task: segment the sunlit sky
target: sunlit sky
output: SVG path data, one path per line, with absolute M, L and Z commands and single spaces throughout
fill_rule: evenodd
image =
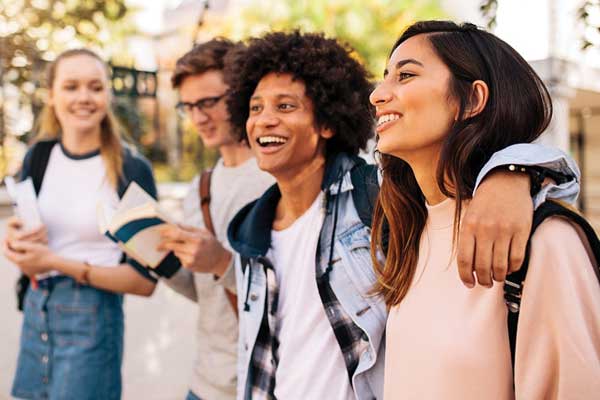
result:
M 528 60 L 536 60 L 545 58 L 551 55 L 583 61 L 589 65 L 600 66 L 600 54 L 593 52 L 583 55 L 578 50 L 581 31 L 572 26 L 571 18 L 576 9 L 573 0 L 500 0 L 497 16 L 498 23 L 495 33 L 512 45 Z M 165 9 L 174 8 L 186 0 L 126 0 L 127 4 L 140 10 L 134 17 L 139 30 L 145 33 L 154 34 L 161 32 L 163 26 L 162 15 Z M 460 20 L 468 20 L 478 24 L 484 23 L 478 10 L 481 0 L 440 0 L 440 2 L 453 18 Z M 555 25 L 554 29 L 550 29 L 551 24 Z M 551 51 L 553 45 L 555 50 Z
M 139 9 L 134 18 L 138 27 L 142 32 L 150 34 L 155 34 L 160 32 L 162 28 L 162 13 L 167 8 L 173 8 L 183 2 L 183 0 L 126 0 L 126 3 L 130 6 Z

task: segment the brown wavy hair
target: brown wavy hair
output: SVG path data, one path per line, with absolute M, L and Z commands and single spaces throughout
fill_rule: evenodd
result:
M 437 183 L 443 194 L 456 200 L 454 223 L 454 242 L 460 227 L 460 218 L 463 201 L 471 198 L 477 175 L 493 153 L 513 144 L 532 142 L 547 128 L 552 116 L 552 107 L 549 93 L 542 81 L 529 64 L 509 45 L 492 34 L 467 23 L 460 25 L 447 21 L 424 21 L 413 24 L 397 40 L 390 54 L 405 41 L 417 35 L 425 34 L 432 49 L 448 68 L 451 74 L 448 91 L 450 97 L 456 99 L 459 106 L 459 117 L 444 139 L 437 168 Z M 417 265 L 420 240 L 427 218 L 425 198 L 419 187 L 412 170 L 406 162 L 391 155 L 381 154 L 380 161 L 383 172 L 383 179 L 373 218 L 371 253 L 378 280 L 374 290 L 382 295 L 388 307 L 398 304 L 408 292 Z M 485 81 L 489 90 L 489 97 L 483 110 L 475 116 L 467 117 L 472 90 L 472 83 L 477 80 Z M 382 250 L 387 250 L 385 262 L 381 262 L 375 255 Z M 389 239 L 384 247 L 384 232 L 389 229 Z
M 121 141 L 120 126 L 110 107 L 107 107 L 106 114 L 101 122 L 100 151 L 101 156 L 106 167 L 108 180 L 113 187 L 117 187 L 119 178 L 122 176 L 123 155 L 122 157 L 123 146 Z M 54 109 L 46 103 L 43 108 L 36 124 L 36 135 L 33 142 L 49 139 L 60 139 L 62 132 L 60 124 L 56 116 Z M 58 55 L 56 59 L 48 65 L 46 72 L 46 86 L 50 91 L 55 81 L 57 67 L 61 61 L 67 58 L 82 55 L 88 56 L 97 60 L 104 66 L 107 76 L 111 75 L 107 64 L 94 52 L 88 49 L 81 48 L 68 50 Z

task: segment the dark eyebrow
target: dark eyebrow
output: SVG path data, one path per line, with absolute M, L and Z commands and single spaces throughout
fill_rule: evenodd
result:
M 399 69 L 405 65 L 410 64 L 414 64 L 419 66 L 424 67 L 423 63 L 420 62 L 414 59 L 404 59 L 396 63 L 395 69 Z M 389 71 L 386 67 L 383 74 L 384 78 L 389 74 Z
M 280 94 L 275 95 L 276 99 L 279 100 L 283 98 L 291 98 L 297 100 L 299 100 L 297 95 L 293 94 L 284 93 L 280 93 Z M 251 100 L 255 100 L 260 99 L 263 97 L 259 95 L 253 95 L 250 99 Z
M 424 65 L 420 62 L 414 59 L 403 59 L 405 60 L 400 60 L 396 65 L 396 69 L 398 69 L 402 67 L 407 64 L 414 64 L 424 67 Z

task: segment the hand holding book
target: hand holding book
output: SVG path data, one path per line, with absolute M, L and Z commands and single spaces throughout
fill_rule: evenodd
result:
M 168 275 L 169 271 L 161 273 L 167 263 L 174 257 L 169 250 L 159 250 L 158 246 L 161 240 L 160 232 L 161 226 L 173 221 L 160 207 L 157 201 L 142 189 L 136 182 L 132 182 L 125 192 L 116 209 L 111 209 L 105 204 L 98 204 L 98 223 L 101 232 L 119 245 L 123 252 L 143 266 L 163 275 Z

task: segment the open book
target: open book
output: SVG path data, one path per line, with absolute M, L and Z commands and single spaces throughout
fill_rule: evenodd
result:
M 161 209 L 157 201 L 146 192 L 135 182 L 131 182 L 116 208 L 111 209 L 108 205 L 98 202 L 98 223 L 101 232 L 119 245 L 125 253 L 143 266 L 156 269 L 170 252 L 156 250 L 160 240 L 160 228 L 163 224 L 173 222 Z
M 32 180 L 30 177 L 20 182 L 16 182 L 12 177 L 8 176 L 4 179 L 6 185 L 7 191 L 12 201 L 14 210 L 16 214 L 22 222 L 24 231 L 31 231 L 41 226 L 42 222 L 38 207 L 37 200 Z

